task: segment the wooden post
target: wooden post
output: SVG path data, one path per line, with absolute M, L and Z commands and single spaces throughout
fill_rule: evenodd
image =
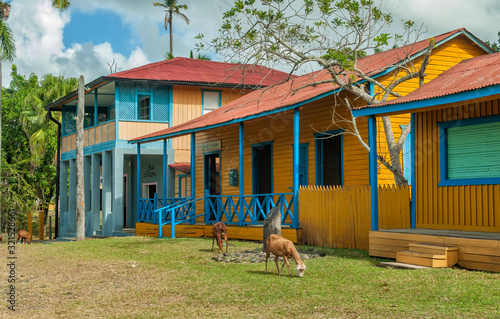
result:
M 85 86 L 83 74 L 79 79 L 78 84 L 78 101 L 77 106 L 76 129 L 77 132 L 76 137 L 76 240 L 80 241 L 85 239 L 85 206 L 84 183 L 83 160 L 83 153 L 84 137 L 83 133 L 84 129 L 85 105 Z
M 33 232 L 32 225 L 32 213 L 30 212 L 27 213 L 28 228 L 28 232 L 29 232 L 31 236 Z
M 39 218 L 39 240 L 44 240 L 44 217 L 43 210 L 39 210 L 38 212 Z

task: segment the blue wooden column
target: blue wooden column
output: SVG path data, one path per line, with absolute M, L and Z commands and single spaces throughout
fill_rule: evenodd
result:
M 410 222 L 411 228 L 416 228 L 416 178 L 415 174 L 416 156 L 416 150 L 415 137 L 416 133 L 415 128 L 415 115 L 413 112 L 411 115 L 411 141 L 410 139 L 411 145 L 411 154 L 412 158 L 411 173 L 412 186 L 411 187 L 411 197 L 410 218 Z
M 243 209 L 244 205 L 243 206 L 244 194 L 244 122 L 240 122 L 239 125 L 239 171 L 240 169 L 239 176 L 240 196 L 239 215 L 239 222 L 240 220 L 239 226 L 243 226 L 243 219 L 244 213 Z
M 300 130 L 299 119 L 299 109 L 295 107 L 293 116 L 294 120 L 293 125 L 293 187 L 294 207 L 294 211 L 292 223 L 292 228 L 299 228 L 298 215 L 299 211 L 298 209 L 299 197 L 298 199 L 299 181 L 299 134 Z
M 140 211 L 141 190 L 141 144 L 137 142 L 137 169 L 136 167 L 137 173 L 136 171 L 137 177 L 137 186 L 136 184 L 137 190 L 137 217 L 139 217 Z
M 91 203 L 91 156 L 84 156 L 83 160 L 84 170 L 83 169 L 84 175 L 84 197 L 85 205 L 84 203 L 85 221 L 85 237 L 93 236 L 91 220 L 92 222 Z
M 68 195 L 68 175 L 69 161 L 61 161 L 60 164 L 60 182 L 59 180 L 60 196 L 59 202 L 60 208 L 59 207 L 60 214 L 59 225 L 59 231 L 60 229 L 59 235 L 69 227 L 69 218 Z
M 191 189 L 191 197 L 193 201 L 196 199 L 196 192 L 195 188 L 196 184 L 195 183 L 196 179 L 195 176 L 196 172 L 195 168 L 196 150 L 196 146 L 195 133 L 192 133 L 191 136 Z M 196 215 L 196 203 L 194 202 L 192 203 L 191 212 L 191 217 L 197 216 Z M 193 218 L 191 219 L 190 220 L 190 224 L 195 224 L 196 220 Z
M 163 139 L 163 200 L 166 200 L 167 196 L 167 168 L 168 170 L 167 163 L 167 139 Z
M 378 182 L 377 155 L 377 147 L 376 143 L 377 139 L 376 118 L 372 115 L 370 115 L 368 121 L 369 147 L 370 147 L 369 158 L 369 180 L 371 188 L 371 230 L 378 230 Z

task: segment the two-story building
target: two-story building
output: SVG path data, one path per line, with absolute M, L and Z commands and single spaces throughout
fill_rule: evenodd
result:
M 253 89 L 264 87 L 285 80 L 290 76 L 286 73 L 261 67 L 246 69 L 244 65 L 183 58 L 175 58 L 97 78 L 86 85 L 84 129 L 84 176 L 86 227 L 86 236 L 98 235 L 109 236 L 127 235 L 126 228 L 135 228 L 139 205 L 157 205 L 149 201 L 140 201 L 141 197 L 148 199 L 156 197 L 168 204 L 182 196 L 190 196 L 186 167 L 190 167 L 190 136 L 138 146 L 129 144 L 128 140 L 186 122 L 225 105 Z M 46 107 L 49 112 L 61 112 L 61 152 L 59 169 L 60 204 L 59 237 L 74 237 L 76 233 L 76 123 L 78 93 L 74 91 Z M 140 162 L 136 155 L 141 152 Z

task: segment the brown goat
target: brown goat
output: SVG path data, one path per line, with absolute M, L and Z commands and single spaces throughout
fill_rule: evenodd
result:
M 303 276 L 306 268 L 305 264 L 302 262 L 296 249 L 293 243 L 289 240 L 281 236 L 275 234 L 271 234 L 267 239 L 266 244 L 266 266 L 265 271 L 267 274 L 267 262 L 271 251 L 275 257 L 275 261 L 278 273 L 281 277 L 283 266 L 284 268 L 285 262 L 288 267 L 290 275 L 293 277 L 290 267 L 289 263 L 288 258 L 293 258 L 297 266 L 296 267 L 297 276 L 301 277 Z M 280 270 L 278 263 L 278 260 L 281 255 L 285 259 L 282 266 Z
M 225 224 L 221 222 L 218 222 L 213 226 L 212 231 L 213 239 L 212 248 L 212 252 L 214 248 L 214 241 L 217 240 L 217 243 L 219 248 L 218 253 L 220 253 L 223 248 L 223 244 L 222 237 L 223 236 L 226 243 L 226 252 L 227 254 L 228 250 L 227 228 Z
M 26 240 L 28 244 L 31 244 L 31 241 L 32 237 L 29 232 L 28 232 L 24 230 L 19 230 L 18 232 L 18 236 L 16 242 L 17 243 L 21 238 L 21 243 L 26 243 Z

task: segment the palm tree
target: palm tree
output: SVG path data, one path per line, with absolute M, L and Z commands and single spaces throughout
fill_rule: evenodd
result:
M 0 60 L 0 164 L 1 162 L 1 128 L 2 108 L 1 101 L 2 67 L 2 61 L 12 61 L 15 54 L 15 42 L 10 27 L 4 22 L 8 19 L 10 12 L 10 4 L 4 1 L 0 1 Z M 1 181 L 1 163 L 0 166 L 0 184 L 2 184 Z
M 181 9 L 186 10 L 188 9 L 188 6 L 184 4 L 178 4 L 176 0 L 164 0 L 164 3 L 155 2 L 153 5 L 156 6 L 164 7 L 166 12 L 165 17 L 164 24 L 165 30 L 170 31 L 170 56 L 173 56 L 173 40 L 172 19 L 174 14 L 181 17 L 189 25 L 189 20 L 186 15 L 180 12 Z

